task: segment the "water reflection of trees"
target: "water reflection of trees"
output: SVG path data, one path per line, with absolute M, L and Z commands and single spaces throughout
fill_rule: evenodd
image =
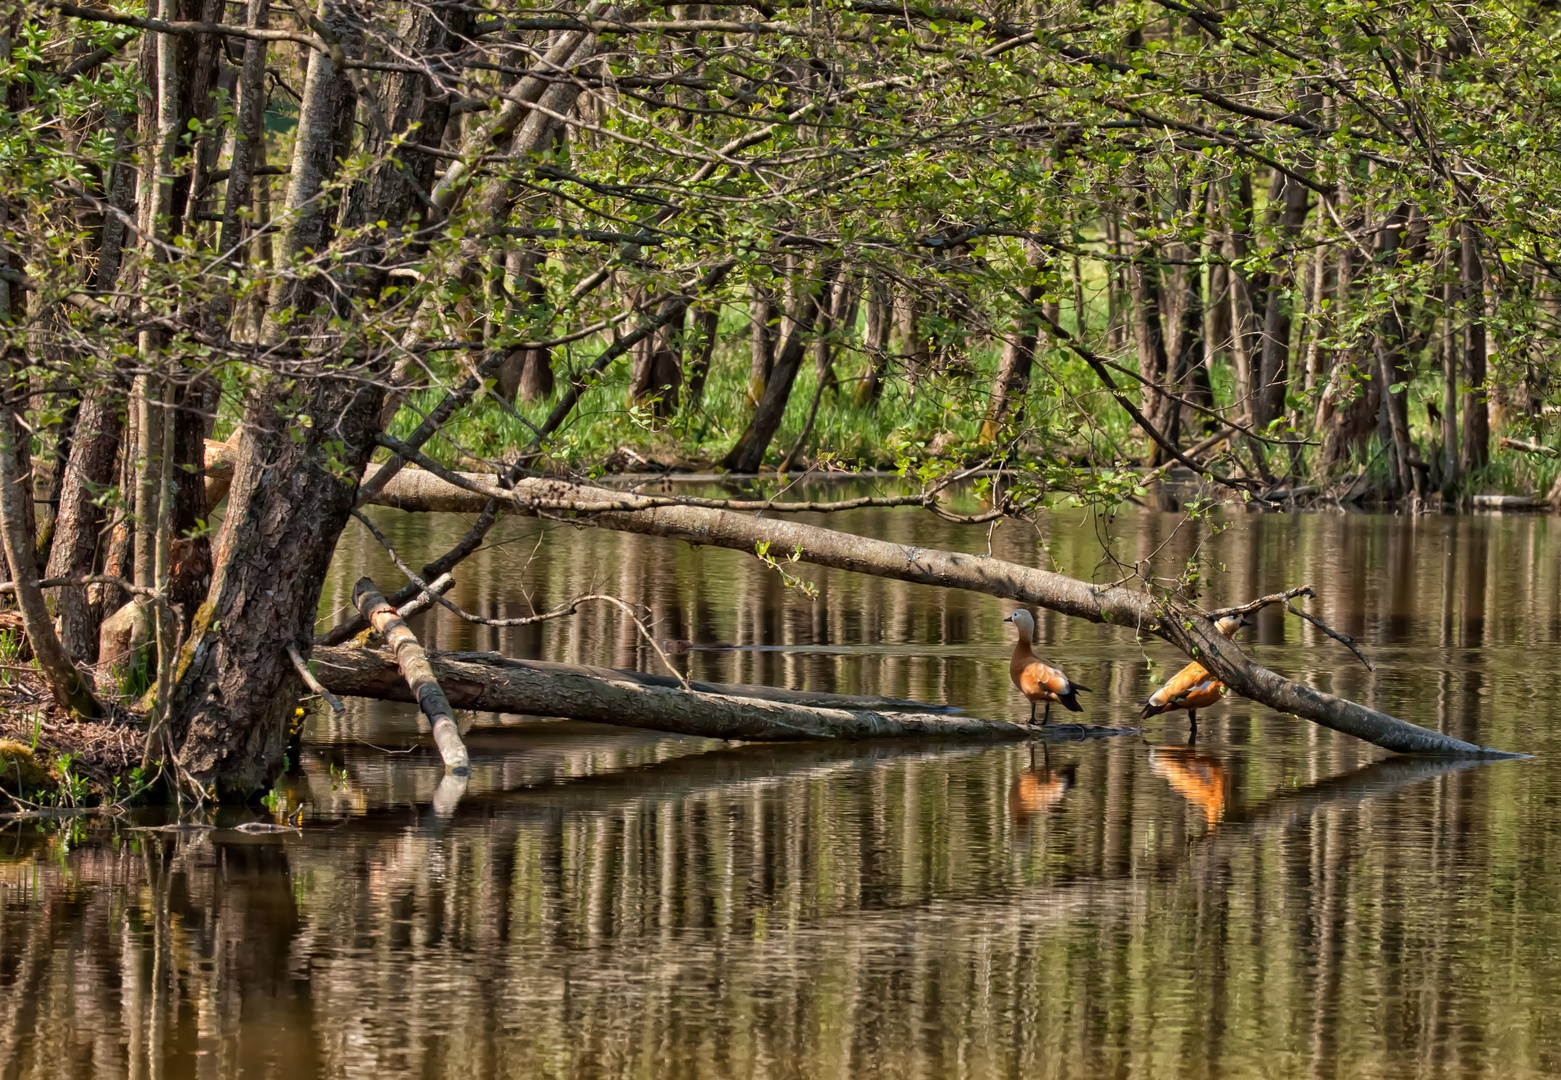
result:
M 1258 785 L 1250 767 L 1216 830 L 1150 770 L 1144 748 L 1120 743 L 1051 749 L 1050 767 L 1072 764 L 1079 783 L 1046 813 L 1017 812 L 1011 794 L 1034 766 L 1023 748 L 746 748 L 652 761 L 465 798 L 443 819 L 421 806 L 378 809 L 335 831 L 322 823 L 293 838 L 95 832 L 66 852 L 42 833 L 15 840 L 0 930 L 0 1057 L 10 1075 L 692 1075 L 1244 1075 L 1301 1073 L 1344 1050 L 1339 1075 L 1437 1074 L 1502 1063 L 1510 1075 L 1539 1072 L 1554 1049 L 1540 1030 L 1521 1043 L 1495 1037 L 1541 1002 L 1554 936 L 1501 900 L 1525 854 L 1501 842 L 1499 811 L 1475 790 L 1483 775 L 1397 759 L 1306 784 Z M 1504 970 L 1468 963 L 1469 948 L 1516 961 Z M 1298 758 L 1269 763 L 1292 776 Z

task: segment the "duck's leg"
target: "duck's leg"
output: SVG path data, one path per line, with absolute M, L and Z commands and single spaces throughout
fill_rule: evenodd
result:
M 1189 734 L 1189 746 L 1195 741 L 1197 734 L 1196 710 L 1189 710 L 1190 727 Z
M 1029 726 L 1035 726 L 1035 720 L 1036 702 L 1032 700 L 1030 703 L 1031 706 L 1029 722 Z
M 1048 699 L 1046 703 L 1042 721 L 1042 726 L 1045 726 L 1049 721 L 1049 714 L 1051 703 Z

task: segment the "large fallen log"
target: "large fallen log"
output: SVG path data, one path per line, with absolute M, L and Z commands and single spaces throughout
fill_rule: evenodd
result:
M 497 488 L 487 478 L 445 470 L 419 454 L 415 459 L 426 468 L 402 470 L 375 502 L 408 510 L 470 510 L 492 497 L 503 498 L 518 514 L 570 519 L 579 525 L 656 536 L 750 552 L 762 548 L 814 564 L 871 575 L 943 587 L 959 588 L 1038 606 L 1070 616 L 1157 635 L 1199 661 L 1240 696 L 1400 753 L 1492 757 L 1514 756 L 1448 736 L 1281 676 L 1252 660 L 1218 632 L 1212 619 L 1188 602 L 1167 594 L 1098 586 L 1049 571 L 982 556 L 902 545 L 774 517 L 758 518 L 735 512 L 543 478 L 522 479 L 512 490 Z
M 817 707 L 779 700 L 693 691 L 660 685 L 640 674 L 504 658 L 492 653 L 426 653 L 432 674 L 453 706 L 472 710 L 558 717 L 713 738 L 770 741 L 912 737 L 1022 739 L 1036 734 L 1035 730 L 1013 723 L 957 715 Z M 319 681 L 336 694 L 399 701 L 416 701 L 390 652 L 369 649 L 316 646 L 311 654 Z

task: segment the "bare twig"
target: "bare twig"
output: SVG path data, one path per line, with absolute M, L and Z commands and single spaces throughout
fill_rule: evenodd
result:
M 1313 624 L 1330 637 L 1344 645 L 1356 656 L 1369 671 L 1375 671 L 1375 667 L 1361 652 L 1352 638 L 1342 635 L 1335 631 L 1318 618 L 1291 605 L 1287 601 L 1285 606 L 1293 614 Z
M 463 620 L 476 624 L 501 628 L 528 625 L 576 614 L 581 603 L 595 601 L 610 603 L 620 607 L 634 622 L 637 629 L 658 655 L 667 668 L 687 691 L 690 687 L 686 679 L 671 662 L 637 614 L 624 601 L 606 594 L 590 594 L 575 597 L 567 604 L 548 612 L 530 616 L 505 619 L 492 619 L 467 612 L 444 597 L 433 592 L 396 553 L 383 533 L 360 511 L 354 509 L 353 514 L 371 533 L 386 551 L 399 570 L 414 584 L 422 588 L 424 597 L 429 597 Z
M 332 692 L 322 685 L 310 670 L 307 663 L 294 643 L 288 641 L 286 648 L 293 665 L 311 692 L 324 699 L 334 712 L 341 713 L 345 710 L 344 704 Z
M 1213 620 L 1229 615 L 1237 615 L 1250 613 L 1274 604 L 1285 603 L 1296 597 L 1303 596 L 1311 597 L 1316 595 L 1310 586 L 1302 586 L 1288 589 L 1281 593 L 1269 594 L 1243 604 L 1214 610 L 1207 612 L 1207 617 Z
M 1217 619 L 1223 616 L 1249 613 L 1274 604 L 1283 604 L 1288 611 L 1300 618 L 1313 624 L 1330 637 L 1344 645 L 1361 661 L 1369 671 L 1375 671 L 1375 667 L 1358 648 L 1352 638 L 1338 633 L 1317 617 L 1295 607 L 1290 601 L 1298 597 L 1315 597 L 1315 593 L 1310 586 L 1299 586 L 1280 593 L 1266 595 L 1244 604 L 1214 610 L 1207 613 L 1209 618 Z

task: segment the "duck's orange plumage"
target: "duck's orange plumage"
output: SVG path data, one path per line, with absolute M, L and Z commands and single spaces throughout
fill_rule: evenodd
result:
M 1191 722 L 1196 726 L 1196 711 L 1220 702 L 1227 688 L 1200 663 L 1193 661 L 1175 674 L 1143 704 L 1143 717 L 1148 717 L 1175 710 L 1184 710 L 1189 712 Z M 1226 616 L 1218 621 L 1217 626 L 1221 633 L 1228 638 L 1233 637 L 1241 628 L 1250 624 L 1248 620 L 1234 616 Z
M 1015 623 L 1018 635 L 1010 663 L 1010 673 L 1012 681 L 1031 703 L 1031 724 L 1035 722 L 1035 706 L 1042 703 L 1047 707 L 1042 723 L 1048 718 L 1050 705 L 1054 702 L 1062 704 L 1067 711 L 1082 712 L 1082 706 L 1076 698 L 1079 691 L 1088 692 L 1090 688 L 1072 682 L 1064 673 L 1040 660 L 1033 651 L 1034 624 L 1033 617 L 1025 609 L 1018 609 L 1005 620 Z
M 1152 716 L 1163 712 L 1181 709 L 1192 711 L 1210 706 L 1218 702 L 1225 693 L 1225 685 L 1216 679 L 1199 663 L 1194 662 L 1189 664 L 1171 678 L 1149 698 L 1144 707 L 1144 717 Z

